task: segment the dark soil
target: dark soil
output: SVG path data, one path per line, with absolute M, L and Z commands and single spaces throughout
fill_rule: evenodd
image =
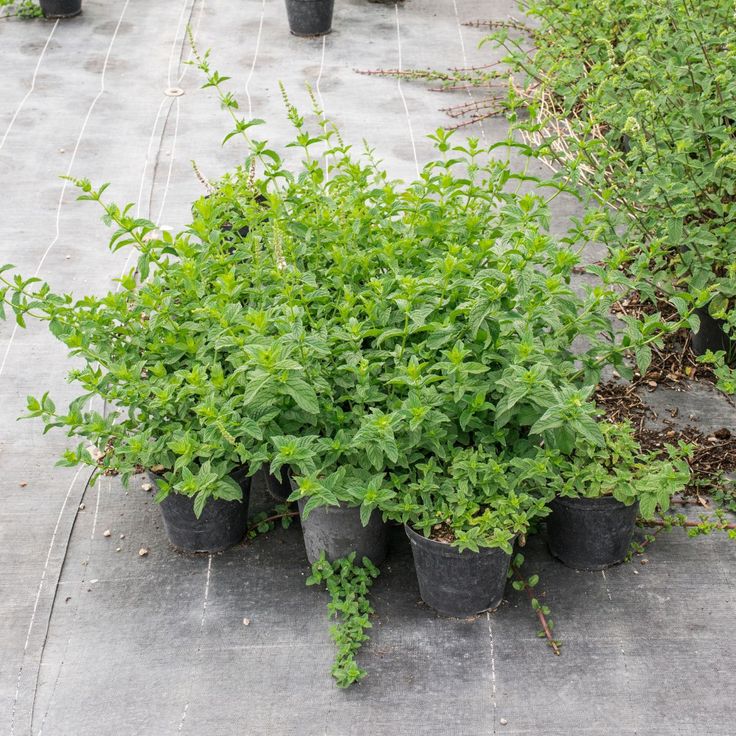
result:
M 724 476 L 736 470 L 736 438 L 726 427 L 706 436 L 696 428 L 677 426 L 670 420 L 664 419 L 665 429 L 654 429 L 646 427 L 647 420 L 654 418 L 654 413 L 636 391 L 640 384 L 610 381 L 599 385 L 594 399 L 609 421 L 615 422 L 628 421 L 632 424 L 637 438 L 644 451 L 664 455 L 667 447 L 684 443 L 692 447 L 692 455 L 689 461 L 693 480 L 686 490 L 685 497 L 698 502 L 704 494 L 730 494 L 733 483 Z
M 682 386 L 688 381 L 700 381 L 713 384 L 717 381 L 710 365 L 699 362 L 691 347 L 692 337 L 690 330 L 681 329 L 665 336 L 663 347 L 653 347 L 652 363 L 644 375 L 635 372 L 633 384 L 644 385 L 653 390 L 660 384 L 672 386 Z M 672 304 L 663 299 L 659 299 L 656 304 L 642 300 L 637 292 L 633 292 L 615 304 L 612 311 L 615 314 L 637 317 L 659 313 L 664 322 L 674 322 L 679 318 Z

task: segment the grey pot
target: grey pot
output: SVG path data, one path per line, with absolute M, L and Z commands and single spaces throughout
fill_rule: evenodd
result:
M 327 561 L 333 562 L 355 551 L 358 563 L 365 556 L 374 564 L 378 565 L 385 559 L 387 547 L 387 526 L 382 520 L 380 512 L 374 511 L 371 515 L 367 527 L 361 524 L 359 507 L 346 505 L 318 507 L 311 511 L 305 520 L 302 512 L 308 499 L 300 499 L 298 503 L 306 552 L 310 564 L 316 562 L 324 550 Z

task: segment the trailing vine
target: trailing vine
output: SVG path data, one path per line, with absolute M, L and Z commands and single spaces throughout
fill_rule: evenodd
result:
M 654 532 L 645 534 L 642 541 L 633 540 L 626 561 L 629 562 L 634 556 L 643 554 L 645 549 L 653 543 L 661 532 L 670 530 L 674 528 L 685 528 L 689 537 L 694 537 L 708 535 L 714 532 L 725 532 L 729 538 L 736 541 L 736 523 L 729 521 L 729 517 L 723 509 L 717 509 L 711 514 L 700 514 L 697 519 L 691 519 L 683 514 L 668 514 L 656 519 L 645 520 L 640 518 L 637 522 L 639 527 L 654 527 Z
M 312 565 L 312 575 L 306 580 L 306 585 L 315 585 L 324 582 L 332 600 L 328 605 L 329 616 L 339 621 L 330 627 L 330 634 L 337 647 L 337 651 L 331 671 L 338 687 L 346 688 L 362 679 L 367 673 L 358 666 L 355 657 L 363 643 L 369 639 L 364 630 L 372 627 L 370 618 L 374 611 L 368 598 L 368 593 L 379 573 L 378 568 L 367 558 L 363 558 L 362 564 L 355 564 L 355 552 L 332 563 L 325 559 L 324 552 L 319 560 Z
M 526 578 L 521 571 L 525 558 L 521 553 L 517 553 L 513 558 L 508 575 L 513 581 L 511 586 L 518 592 L 524 591 L 528 596 L 530 604 L 536 615 L 542 628 L 538 632 L 539 638 L 546 638 L 549 645 L 555 655 L 559 656 L 561 652 L 562 641 L 553 636 L 554 621 L 548 618 L 551 612 L 548 606 L 540 602 L 538 597 L 534 593 L 534 588 L 539 584 L 539 577 L 536 573 Z
M 261 535 L 270 532 L 276 527 L 276 524 L 279 520 L 283 529 L 289 528 L 293 522 L 294 517 L 298 516 L 299 512 L 291 508 L 289 504 L 279 504 L 273 508 L 270 512 L 261 512 L 252 517 L 252 522 L 247 531 L 247 539 L 250 541 Z

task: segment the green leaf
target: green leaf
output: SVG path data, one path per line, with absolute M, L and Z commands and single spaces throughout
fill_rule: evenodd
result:
M 290 377 L 284 385 L 284 389 L 294 400 L 301 409 L 311 414 L 319 414 L 319 403 L 314 389 L 302 379 L 295 377 Z

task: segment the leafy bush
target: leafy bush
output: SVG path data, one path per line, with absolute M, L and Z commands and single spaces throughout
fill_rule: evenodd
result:
M 510 95 L 511 108 L 527 107 L 531 115 L 518 123 L 529 141 L 570 180 L 583 183 L 601 203 L 617 208 L 603 236 L 611 248 L 609 266 L 627 272 L 630 286 L 654 302 L 662 293 L 697 330 L 699 319 L 691 314 L 694 307 L 703 307 L 724 324 L 725 331 L 736 336 L 736 273 L 731 252 L 736 235 L 736 121 L 733 114 L 736 95 L 736 29 L 730 0 L 708 0 L 695 6 L 683 0 L 624 0 L 614 3 L 584 0 L 532 0 L 526 9 L 540 24 L 531 32 L 532 50 L 526 40 L 511 39 L 507 30 L 494 34 L 511 52 L 508 59 L 524 81 Z M 736 355 L 721 355 L 719 374 L 724 390 L 736 391 L 736 381 L 723 364 L 734 361 Z
M 597 446 L 581 441 L 572 455 L 559 459 L 559 475 L 553 477 L 552 487 L 556 487 L 560 496 L 575 498 L 596 498 L 611 496 L 628 506 L 638 501 L 641 516 L 646 519 L 653 518 L 657 510 L 663 514 L 669 509 L 671 497 L 684 489 L 690 478 L 690 471 L 686 458 L 688 449 L 685 445 L 678 448 L 666 447 L 667 458 L 658 458 L 654 453 L 643 453 L 635 438 L 631 425 L 627 423 L 617 424 L 602 422 L 600 426 L 604 437 L 604 444 Z
M 153 224 L 103 200 L 104 191 L 81 179 L 82 197 L 102 204 L 106 221 L 116 227 L 109 246 L 137 249 L 137 267 L 121 279 L 119 290 L 97 298 L 55 294 L 45 283 L 0 272 L 0 292 L 22 326 L 29 315 L 43 320 L 84 364 L 69 374 L 84 390 L 64 414 L 47 397 L 29 399 L 29 414 L 87 441 L 65 455 L 65 463 L 87 462 L 128 477 L 142 466 L 160 472 L 160 499 L 172 491 L 196 497 L 199 510 L 209 497 L 238 498 L 240 493 L 228 473 L 244 463 L 252 473 L 267 462 L 275 474 L 288 465 L 299 481 L 294 497 L 309 496 L 305 514 L 318 504 L 360 504 L 365 520 L 372 510 L 411 503 L 405 494 L 431 461 L 452 474 L 470 449 L 481 448 L 507 458 L 531 456 L 534 445 L 570 452 L 579 437 L 601 441 L 588 396 L 608 362 L 623 370 L 623 352 L 659 339 L 655 330 L 616 337 L 606 314 L 616 292 L 602 285 L 575 292 L 569 283 L 579 256 L 549 236 L 547 205 L 541 194 L 519 194 L 520 185 L 536 182 L 493 157 L 498 146 L 482 147 L 476 139 L 457 145 L 443 130 L 432 136 L 439 155 L 408 185 L 390 180 L 370 151 L 356 156 L 320 113 L 314 131 L 286 100 L 296 135 L 290 146 L 302 151 L 302 165 L 290 168 L 268 143 L 250 138 L 257 121 L 239 119 L 235 99 L 221 88 L 226 79 L 210 69 L 206 54 L 198 62 L 236 124 L 225 140 L 241 133 L 248 145 L 246 161 L 193 206 L 193 224 L 178 235 L 157 232 Z M 474 543 L 507 545 L 508 537 L 476 537 Z M 110 412 L 91 411 L 88 401 L 100 396 Z

